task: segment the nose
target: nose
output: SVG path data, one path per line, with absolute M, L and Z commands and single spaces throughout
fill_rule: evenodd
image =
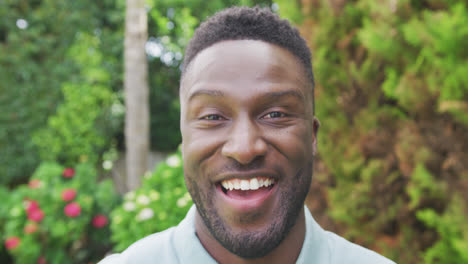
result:
M 244 165 L 248 164 L 257 158 L 265 155 L 267 150 L 267 145 L 262 136 L 260 129 L 256 123 L 248 118 L 242 118 L 233 124 L 233 128 L 230 134 L 228 139 L 225 143 L 222 148 L 222 155 L 233 159 Z

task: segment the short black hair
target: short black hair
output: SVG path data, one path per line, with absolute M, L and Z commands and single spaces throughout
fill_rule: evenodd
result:
M 304 67 L 312 88 L 312 95 L 313 97 L 314 79 L 311 61 L 311 54 L 306 42 L 300 35 L 299 31 L 290 24 L 288 20 L 282 19 L 268 8 L 261 8 L 257 6 L 252 8 L 248 7 L 233 7 L 220 11 L 201 24 L 196 30 L 185 51 L 185 57 L 182 66 L 182 77 L 189 65 L 198 53 L 216 43 L 227 40 L 258 40 L 277 45 L 288 50 L 298 58 Z

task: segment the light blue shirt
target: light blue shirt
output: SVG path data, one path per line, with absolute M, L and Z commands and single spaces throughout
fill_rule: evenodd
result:
M 162 232 L 153 234 L 142 239 L 133 244 L 121 254 L 115 254 L 107 257 L 97 264 L 144 264 L 167 263 L 179 263 L 190 264 L 197 263 L 204 264 L 217 263 L 204 248 L 196 235 L 195 228 L 195 217 L 196 209 L 193 205 L 184 220 L 177 226 L 166 230 Z M 394 262 L 372 251 L 350 242 L 335 234 L 324 230 L 319 226 L 313 218 L 309 210 L 305 206 L 306 231 L 304 243 L 296 263 L 337 264 L 395 264 Z

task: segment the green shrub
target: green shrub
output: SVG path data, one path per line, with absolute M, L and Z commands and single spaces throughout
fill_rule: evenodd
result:
M 112 182 L 108 180 L 97 183 L 97 175 L 95 169 L 87 163 L 78 164 L 75 169 L 67 168 L 55 163 L 42 163 L 35 172 L 28 185 L 20 185 L 9 193 L 9 198 L 3 202 L 2 208 L 7 211 L 7 215 L 0 215 L 0 219 L 4 216 L 5 222 L 2 232 L 2 240 L 17 264 L 23 264 L 38 263 L 39 260 L 54 264 L 69 263 L 85 263 L 98 260 L 109 249 L 110 243 L 109 238 L 108 215 L 117 202 L 117 198 Z
M 115 244 L 114 251 L 121 251 L 136 241 L 150 234 L 161 231 L 178 224 L 183 218 L 192 204 L 191 198 L 185 187 L 183 172 L 182 161 L 180 151 L 169 156 L 166 161 L 158 165 L 154 173 L 145 175 L 141 187 L 136 190 L 126 194 L 123 203 L 112 212 L 112 221 L 111 225 L 112 235 L 111 239 Z
M 424 264 L 433 264 L 440 263 L 449 264 L 468 263 L 468 223 L 465 216 L 468 211 L 468 207 L 464 201 L 459 195 L 455 195 L 451 201 L 449 206 L 443 214 L 439 214 L 432 209 L 425 209 L 417 212 L 417 217 L 430 227 L 435 229 L 440 237 L 440 239 L 423 253 Z
M 366 19 L 363 27 L 359 32 L 359 38 L 373 56 L 378 56 L 387 64 L 385 69 L 387 76 L 382 88 L 385 95 L 397 101 L 400 106 L 410 113 L 414 113 L 426 106 L 433 103 L 431 99 L 436 98 L 436 109 L 440 112 L 446 112 L 450 114 L 460 122 L 468 126 L 468 118 L 466 101 L 468 92 L 468 60 L 468 53 L 465 49 L 468 45 L 468 7 L 465 3 L 454 1 L 441 10 L 418 10 L 410 17 L 396 17 L 389 13 L 381 12 L 384 17 L 380 22 L 372 22 Z
M 7 218 L 8 214 L 8 206 L 0 206 L 0 232 L 1 234 L 3 230 L 1 229 L 3 228 Z M 4 187 L 0 185 L 0 201 L 4 202 L 2 203 L 5 204 L 9 204 L 10 194 L 10 192 Z
M 76 77 L 74 81 L 64 83 L 62 87 L 64 102 L 60 104 L 55 114 L 49 117 L 47 127 L 36 132 L 33 137 L 33 141 L 38 147 L 41 158 L 46 161 L 58 161 L 66 165 L 71 165 L 83 160 L 95 164 L 104 151 L 109 147 L 110 137 L 121 116 L 115 118 L 111 113 L 111 106 L 116 100 L 109 85 L 110 74 L 101 68 L 103 57 L 99 50 L 99 38 L 83 33 L 77 33 L 77 43 L 69 49 L 68 56 L 81 66 L 81 75 Z

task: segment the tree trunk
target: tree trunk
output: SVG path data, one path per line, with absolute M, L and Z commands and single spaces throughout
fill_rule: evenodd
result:
M 126 15 L 124 60 L 125 70 L 124 76 L 125 98 L 126 111 L 125 122 L 126 165 L 127 183 L 128 190 L 132 190 L 138 187 L 140 183 L 140 177 L 146 172 L 148 159 L 149 147 L 149 100 L 148 71 L 147 60 L 145 50 L 145 44 L 147 40 L 147 16 L 144 4 L 146 0 L 126 0 Z

